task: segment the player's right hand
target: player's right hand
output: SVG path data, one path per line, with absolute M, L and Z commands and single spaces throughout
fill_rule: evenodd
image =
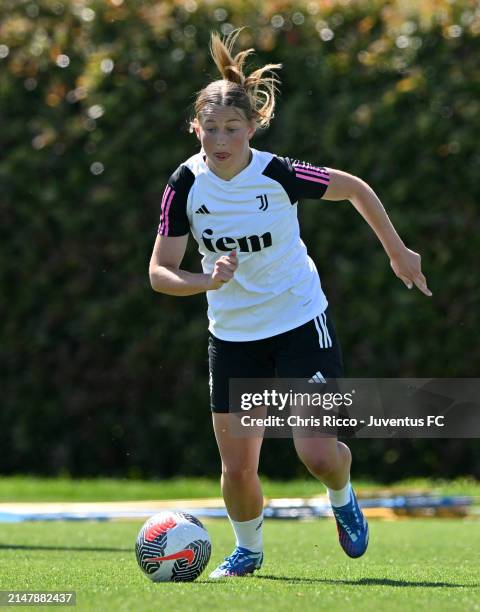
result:
M 209 290 L 215 290 L 221 288 L 226 283 L 233 278 L 235 272 L 238 267 L 238 257 L 235 249 L 228 254 L 229 255 L 221 256 L 215 263 L 214 269 L 211 276 L 211 280 Z

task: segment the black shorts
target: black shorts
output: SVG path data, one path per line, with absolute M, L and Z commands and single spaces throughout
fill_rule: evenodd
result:
M 239 342 L 221 340 L 209 333 L 208 349 L 210 377 L 210 405 L 213 412 L 229 413 L 229 378 L 312 378 L 320 375 L 326 378 L 340 378 L 344 376 L 341 349 L 337 339 L 334 327 L 327 308 L 326 311 L 305 324 L 281 334 L 260 340 Z

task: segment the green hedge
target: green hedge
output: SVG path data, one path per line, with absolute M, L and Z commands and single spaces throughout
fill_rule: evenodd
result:
M 246 25 L 240 43 L 257 48 L 252 67 L 271 61 L 284 63 L 282 90 L 272 128 L 256 136 L 253 146 L 351 172 L 363 178 L 377 191 L 406 244 L 421 253 L 433 300 L 406 288 L 391 272 L 388 260 L 370 229 L 349 203 L 304 202 L 300 207 L 302 231 L 332 305 L 350 377 L 477 377 L 480 355 L 477 326 L 478 290 L 480 132 L 478 71 L 480 16 L 475 2 L 378 2 L 335 0 L 318 2 L 138 2 L 134 1 L 6 0 L 0 6 L 0 233 L 1 397 L 0 470 L 48 474 L 153 476 L 216 473 L 219 467 L 208 408 L 205 297 L 171 298 L 152 292 L 147 273 L 165 181 L 178 164 L 199 149 L 187 123 L 195 92 L 217 75 L 208 53 L 209 31 Z M 480 474 L 480 450 L 474 441 L 370 441 L 355 442 L 356 473 L 386 480 L 414 475 Z M 303 473 L 288 441 L 265 441 L 262 468 L 273 477 Z M 199 258 L 192 240 L 183 267 L 199 271 Z M 281 451 L 286 459 L 280 467 L 276 459 Z

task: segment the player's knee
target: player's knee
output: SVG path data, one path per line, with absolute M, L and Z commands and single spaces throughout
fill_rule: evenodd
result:
M 257 476 L 257 469 L 238 465 L 227 466 L 229 465 L 222 465 L 222 477 L 232 483 L 239 485 L 249 482 Z
M 312 455 L 304 455 L 299 457 L 309 471 L 317 476 L 324 476 L 336 471 L 338 467 L 338 459 L 336 455 L 332 453 L 319 453 Z

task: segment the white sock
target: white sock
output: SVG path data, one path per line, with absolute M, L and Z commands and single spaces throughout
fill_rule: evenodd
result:
M 327 487 L 328 496 L 330 501 L 331 505 L 337 507 L 344 506 L 350 502 L 350 496 L 351 488 L 350 477 L 348 482 L 342 489 L 338 490 L 331 489 Z
M 236 536 L 236 545 L 247 549 L 253 552 L 262 552 L 263 550 L 262 528 L 263 522 L 263 512 L 259 517 L 246 521 L 239 522 L 229 518 Z

